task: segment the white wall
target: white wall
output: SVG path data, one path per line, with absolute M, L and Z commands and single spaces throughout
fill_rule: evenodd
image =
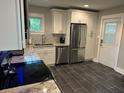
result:
M 36 6 L 29 6 L 29 13 L 33 13 L 45 15 L 44 16 L 45 21 L 44 19 L 45 27 L 45 33 L 46 39 L 46 43 L 49 43 L 53 42 L 52 31 L 52 16 L 51 12 L 49 8 L 40 7 Z M 31 36 L 34 40 L 35 43 L 40 42 L 38 43 L 42 43 L 42 38 L 40 34 L 33 34 L 35 35 L 32 34 Z
M 122 35 L 120 48 L 118 60 L 117 67 L 122 68 L 120 69 L 124 69 L 124 26 L 123 29 Z

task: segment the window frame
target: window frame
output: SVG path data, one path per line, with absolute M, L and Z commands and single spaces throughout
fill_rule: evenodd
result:
M 44 34 L 45 30 L 45 24 L 44 19 L 45 21 L 44 16 L 43 14 L 34 13 L 30 13 L 29 20 L 29 32 L 32 34 Z M 42 20 L 42 30 L 40 32 L 30 31 L 30 17 L 35 18 L 41 18 Z

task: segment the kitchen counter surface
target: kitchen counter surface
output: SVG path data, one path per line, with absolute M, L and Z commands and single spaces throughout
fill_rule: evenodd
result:
M 61 93 L 59 89 L 54 81 L 55 80 L 48 80 L 50 81 L 36 83 L 34 84 L 27 85 L 14 88 L 4 90 L 0 91 L 0 93 Z
M 62 44 L 58 43 L 53 45 L 56 47 L 57 46 L 70 46 L 67 44 Z
M 42 49 L 46 50 L 50 50 L 54 48 L 55 47 L 60 46 L 64 46 L 62 47 L 66 46 L 70 46 L 67 44 L 55 43 L 56 44 L 48 45 L 42 45 L 34 46 L 32 45 L 28 46 L 28 52 L 29 50 L 32 51 L 36 51 Z

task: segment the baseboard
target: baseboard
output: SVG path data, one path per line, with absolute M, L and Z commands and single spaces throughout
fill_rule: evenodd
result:
M 46 64 L 48 67 L 55 66 L 55 64 Z
M 97 62 L 98 63 L 99 62 L 97 58 L 93 58 L 93 62 Z
M 115 71 L 117 71 L 119 73 L 124 75 L 124 69 L 117 67 L 116 66 Z
M 85 61 L 93 61 L 92 57 L 91 59 L 85 59 Z

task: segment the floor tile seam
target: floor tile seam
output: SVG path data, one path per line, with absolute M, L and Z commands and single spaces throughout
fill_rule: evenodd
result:
M 115 87 L 124 92 L 124 89 L 123 91 L 120 87 L 116 86 Z
M 90 93 L 87 88 L 86 88 L 82 86 L 81 88 L 77 88 L 76 91 L 82 88 L 83 88 L 88 92 L 86 93 Z
M 65 93 L 63 90 L 62 86 L 58 83 L 57 82 L 56 80 L 57 85 L 58 85 L 62 92 L 63 93 Z M 66 87 L 68 85 L 73 91 L 73 89 L 69 86 L 68 82 L 66 86 L 65 84 Z
M 89 83 L 91 84 L 86 78 L 82 78 L 85 80 Z M 80 84 L 80 83 L 77 79 L 76 81 Z M 80 77 L 79 73 L 78 76 Z M 94 79 L 93 77 L 92 79 Z

